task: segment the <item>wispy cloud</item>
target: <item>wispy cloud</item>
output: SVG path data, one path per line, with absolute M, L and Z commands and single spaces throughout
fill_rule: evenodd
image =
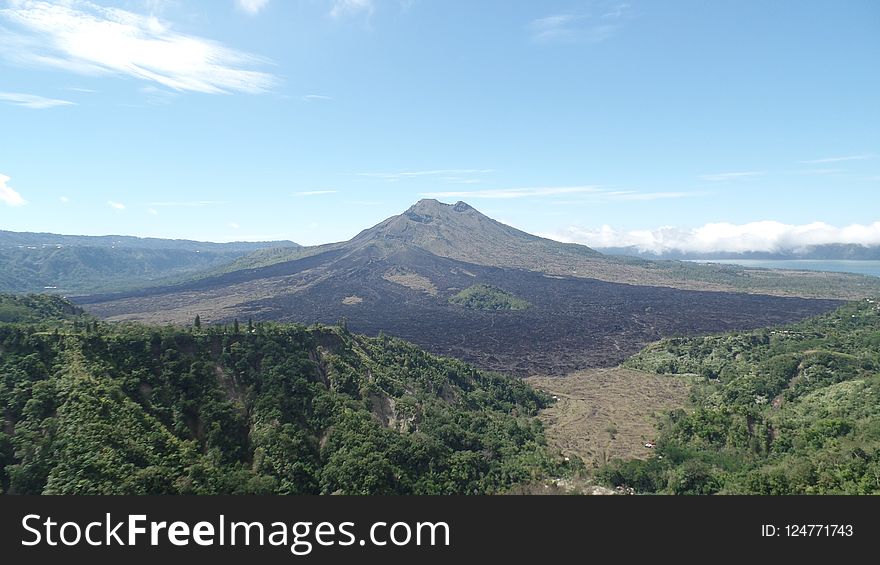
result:
M 269 0 L 236 0 L 236 4 L 238 8 L 247 13 L 251 15 L 255 15 L 259 13 L 269 2 Z
M 594 193 L 598 193 L 602 190 L 595 186 L 570 186 L 566 187 L 537 187 L 464 191 L 424 192 L 422 196 L 429 198 L 458 198 L 481 199 L 506 199 L 564 195 Z
M 234 229 L 239 229 L 240 227 L 240 225 L 238 223 L 234 222 L 230 222 L 226 225 L 231 228 Z
M 836 244 L 880 245 L 880 221 L 868 225 L 856 224 L 838 227 L 822 222 L 798 225 L 792 225 L 774 221 L 759 221 L 743 224 L 721 223 L 709 223 L 697 228 L 689 229 L 666 226 L 653 229 L 624 231 L 617 230 L 607 225 L 597 229 L 570 227 L 545 236 L 562 241 L 580 243 L 594 247 L 635 247 L 644 252 L 660 253 L 674 251 L 702 253 L 725 252 L 772 252 L 802 249 L 813 245 Z
M 66 204 L 70 203 L 70 199 L 66 196 L 60 196 L 59 199 L 60 202 L 64 204 Z
M 30 94 L 6 92 L 0 92 L 0 101 L 19 106 L 31 109 L 45 109 L 63 106 L 75 105 L 75 102 L 57 99 L 52 99 Z
M 836 174 L 846 172 L 846 169 L 832 168 L 815 168 L 813 169 L 808 169 L 804 170 L 796 171 L 796 174 L 807 175 L 825 175 Z
M 92 89 L 77 87 L 67 87 L 66 90 L 75 92 L 84 93 L 96 93 L 99 91 Z
M 335 190 L 314 190 L 312 191 L 303 191 L 294 193 L 293 195 L 299 197 L 322 195 L 336 194 L 339 191 Z
M 174 90 L 216 94 L 237 92 L 261 93 L 270 89 L 276 82 L 274 75 L 252 69 L 267 62 L 262 58 L 235 50 L 215 41 L 173 31 L 170 24 L 159 19 L 116 8 L 100 6 L 86 0 L 68 0 L 62 3 L 30 0 L 16 0 L 7 8 L 0 10 L 0 17 L 15 26 L 15 31 L 6 30 L 0 51 L 7 59 L 26 66 L 47 66 L 84 74 L 119 74 L 157 83 Z
M 631 12 L 628 4 L 617 2 L 595 7 L 595 13 L 566 13 L 554 14 L 533 20 L 526 26 L 531 39 L 537 43 L 570 42 L 598 43 L 608 39 L 616 33 L 630 16 Z
M 107 205 L 116 210 L 125 210 L 126 208 L 125 204 L 115 201 L 111 200 L 107 200 Z
M 202 207 L 229 204 L 229 201 L 200 200 L 202 201 L 170 201 L 150 202 L 148 206 L 157 207 Z
M 553 41 L 567 39 L 569 40 L 577 36 L 578 30 L 577 24 L 586 17 L 569 14 L 558 14 L 536 19 L 529 23 L 528 27 L 533 40 L 541 42 L 546 41 Z
M 554 201 L 554 204 L 571 205 L 583 204 L 589 202 L 628 201 L 651 201 L 665 199 L 673 199 L 703 196 L 706 192 L 646 192 L 631 190 L 609 190 L 593 185 L 577 186 L 539 187 L 495 189 L 462 191 L 441 191 L 424 193 L 420 196 L 431 198 L 485 199 L 504 199 L 533 198 L 582 195 L 588 200 L 573 200 L 567 199 Z
M 5 205 L 13 207 L 18 207 L 26 205 L 27 201 L 15 190 L 7 184 L 10 179 L 7 175 L 0 174 L 0 202 L 3 202 Z
M 365 172 L 353 173 L 357 176 L 380 179 L 393 182 L 420 177 L 437 177 L 448 182 L 462 183 L 476 175 L 485 175 L 495 171 L 492 169 L 437 169 L 433 170 L 406 171 L 386 172 Z
M 607 198 L 613 200 L 636 201 L 651 201 L 665 199 L 675 199 L 692 197 L 705 195 L 705 192 L 686 192 L 681 191 L 677 192 L 642 192 L 620 193 L 606 193 Z
M 809 160 L 800 161 L 800 163 L 807 164 L 818 164 L 838 162 L 862 160 L 867 160 L 873 157 L 870 155 L 863 154 L 861 155 L 856 155 L 824 158 Z
M 331 9 L 329 13 L 331 17 L 336 18 L 355 16 L 360 14 L 371 15 L 375 8 L 374 0 L 333 0 Z
M 306 94 L 301 97 L 302 100 L 307 102 L 324 101 L 328 101 L 332 100 L 332 97 L 323 95 L 313 94 Z
M 749 172 L 729 172 L 701 175 L 699 179 L 706 181 L 728 181 L 765 175 L 765 173 L 760 171 L 751 171 Z

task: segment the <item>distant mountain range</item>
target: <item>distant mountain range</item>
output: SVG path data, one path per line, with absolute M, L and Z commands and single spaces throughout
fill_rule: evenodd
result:
M 589 248 L 540 238 L 497 222 L 464 203 L 443 204 L 435 200 L 421 200 L 402 214 L 389 218 L 346 242 L 308 248 L 257 251 L 221 268 L 214 274 L 179 284 L 129 292 L 79 297 L 74 300 L 92 313 L 107 319 L 189 324 L 198 314 L 202 323 L 260 320 L 329 324 L 342 323 L 354 331 L 375 335 L 384 333 L 404 338 L 433 352 L 458 357 L 483 367 L 522 375 L 563 373 L 582 367 L 615 365 L 645 344 L 663 336 L 757 327 L 793 321 L 835 307 L 839 302 L 728 292 L 739 284 L 767 290 L 790 277 L 769 271 L 758 277 L 743 276 L 743 269 L 681 263 L 609 258 Z M 834 281 L 854 292 L 865 278 L 834 275 L 829 280 L 815 273 L 793 278 L 792 289 L 807 282 L 826 294 Z M 696 288 L 723 290 L 727 292 L 697 292 Z
M 155 284 L 176 282 L 229 263 L 254 251 L 267 248 L 296 248 L 297 244 L 287 241 L 218 243 L 111 235 L 105 236 L 87 236 L 5 231 L 0 230 L 0 291 L 23 292 L 51 292 L 65 294 L 78 294 L 140 288 Z
M 659 253 L 641 250 L 636 246 L 620 247 L 598 248 L 603 254 L 630 256 L 648 259 L 689 260 L 734 260 L 738 259 L 749 260 L 880 260 L 880 246 L 865 246 L 857 244 L 829 244 L 810 246 L 801 248 L 768 252 L 751 251 L 747 252 L 689 252 L 678 250 L 669 250 Z

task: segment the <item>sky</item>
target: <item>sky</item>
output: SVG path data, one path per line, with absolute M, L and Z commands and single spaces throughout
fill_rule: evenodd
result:
M 344 240 L 424 198 L 467 202 L 489 216 L 529 232 L 595 246 L 635 245 L 648 250 L 766 250 L 809 243 L 880 243 L 880 5 L 877 1 L 780 1 L 454 0 L 76 0 L 56 1 L 0 0 L 0 229 L 94 235 L 113 234 L 219 241 L 288 239 L 305 245 Z

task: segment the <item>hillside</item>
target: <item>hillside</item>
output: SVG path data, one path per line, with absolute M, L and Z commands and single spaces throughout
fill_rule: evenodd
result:
M 286 245 L 295 248 L 296 244 L 289 242 L 266 242 L 262 243 L 236 242 L 224 244 L 179 240 L 169 240 L 120 236 L 76 236 L 42 233 L 26 233 L 0 231 L 0 292 L 50 292 L 60 294 L 77 294 L 128 290 L 181 281 L 222 266 L 256 250 Z
M 533 416 L 549 399 L 515 379 L 479 371 L 458 361 L 434 357 L 396 338 L 366 338 L 340 328 L 269 324 L 240 324 L 183 329 L 137 325 L 110 325 L 82 319 L 42 319 L 39 307 L 31 311 L 39 325 L 0 323 L 0 402 L 5 420 L 0 435 L 0 489 L 9 494 L 468 494 L 502 492 L 519 483 L 562 472 L 562 461 L 547 454 L 540 424 Z
M 762 330 L 701 337 L 668 339 L 650 346 L 626 362 L 626 367 L 667 375 L 671 380 L 682 374 L 701 381 L 693 390 L 690 409 L 672 412 L 662 426 L 654 457 L 646 461 L 617 462 L 603 470 L 603 477 L 612 484 L 632 486 L 642 491 L 687 494 L 727 493 L 732 494 L 880 494 L 880 402 L 876 401 L 880 384 L 880 309 L 876 300 L 867 299 L 794 325 Z

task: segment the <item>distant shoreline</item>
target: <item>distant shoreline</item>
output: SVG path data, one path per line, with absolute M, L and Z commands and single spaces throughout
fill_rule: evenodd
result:
M 738 265 L 746 267 L 818 271 L 840 272 L 858 274 L 880 277 L 880 260 L 857 260 L 853 259 L 843 260 L 797 259 L 684 259 L 688 262 Z

